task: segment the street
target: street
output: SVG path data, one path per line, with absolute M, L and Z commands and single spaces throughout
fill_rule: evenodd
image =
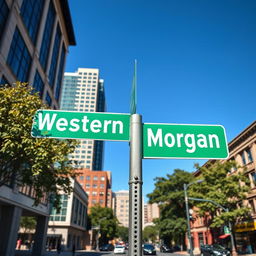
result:
M 75 253 L 75 256 L 114 256 L 118 255 L 123 256 L 128 256 L 128 252 L 127 250 L 125 254 L 114 254 L 114 252 L 113 251 L 109 252 L 105 252 L 103 251 L 99 252 L 89 251 L 79 251 Z M 164 253 L 157 251 L 157 256 L 175 256 L 186 255 L 188 255 L 183 253 L 185 252 L 178 253 L 180 252 L 170 253 Z M 15 256 L 28 256 L 31 254 L 27 251 L 22 251 L 17 251 L 16 252 Z M 56 256 L 58 255 L 56 251 L 50 251 L 52 252 L 47 252 L 43 255 L 46 256 Z M 61 252 L 60 256 L 73 256 L 72 253 L 73 252 Z

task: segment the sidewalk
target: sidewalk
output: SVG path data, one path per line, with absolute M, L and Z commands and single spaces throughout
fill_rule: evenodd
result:
M 63 251 L 59 254 L 58 255 L 57 251 L 47 251 L 42 255 L 47 256 L 73 256 L 72 252 L 70 251 Z M 75 252 L 75 256 L 81 256 L 88 255 L 90 253 L 91 256 L 96 256 L 100 254 L 95 253 L 97 252 L 82 250 L 78 250 Z M 16 250 L 15 255 L 16 256 L 29 256 L 31 255 L 31 251 L 27 250 Z

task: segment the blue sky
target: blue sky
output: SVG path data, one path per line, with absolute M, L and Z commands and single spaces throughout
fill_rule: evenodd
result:
M 256 76 L 256 1 L 218 0 L 97 0 L 90 1 L 74 0 L 69 2 L 77 42 L 77 46 L 71 47 L 66 64 L 66 72 L 74 72 L 79 67 L 100 69 L 100 77 L 104 78 L 107 104 L 107 112 L 118 113 L 129 113 L 131 86 L 132 82 L 134 59 L 138 61 L 137 77 L 138 81 L 138 97 L 137 112 L 142 115 L 143 122 L 156 123 L 205 124 L 220 124 L 225 126 L 228 142 L 255 120 Z M 112 171 L 112 185 L 113 191 L 128 189 L 129 165 L 129 146 L 127 142 L 106 142 L 104 169 Z M 204 164 L 204 160 L 162 160 L 152 159 L 143 161 L 143 197 L 154 190 L 154 179 L 157 175 L 162 177 L 178 168 L 193 172 L 194 163 L 198 162 Z

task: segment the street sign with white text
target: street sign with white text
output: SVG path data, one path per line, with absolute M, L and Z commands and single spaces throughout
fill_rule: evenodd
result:
M 130 133 L 129 129 L 130 125 L 130 114 L 102 113 L 91 113 L 66 111 L 54 110 L 38 110 L 35 115 L 31 133 L 33 137 L 48 138 L 57 138 L 80 139 L 108 140 L 121 141 L 130 141 Z
M 176 158 L 199 159 L 226 159 L 228 156 L 228 150 L 224 126 L 218 125 L 197 125 L 175 124 L 143 124 L 143 158 Z

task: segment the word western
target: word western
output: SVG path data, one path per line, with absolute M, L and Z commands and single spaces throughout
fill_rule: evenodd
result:
M 200 148 L 220 148 L 220 143 L 218 135 L 214 134 L 196 134 L 186 133 L 188 134 L 182 133 L 165 133 L 164 135 L 162 129 L 157 129 L 155 133 L 151 128 L 147 128 L 147 146 L 150 147 L 161 147 L 165 146 L 169 148 L 177 147 L 180 148 L 186 148 L 186 152 L 190 153 L 194 153 L 196 151 L 197 147 Z
M 76 132 L 81 131 L 85 133 L 106 133 L 119 134 L 123 134 L 124 130 L 124 125 L 122 121 L 108 120 L 101 120 L 95 119 L 91 120 L 88 115 L 82 115 L 81 117 L 77 118 L 68 119 L 63 117 L 58 118 L 57 112 L 51 115 L 47 113 L 43 115 L 42 113 L 38 113 L 38 130 L 45 130 L 51 131 L 52 129 L 56 129 L 60 132 L 70 131 L 71 132 Z

